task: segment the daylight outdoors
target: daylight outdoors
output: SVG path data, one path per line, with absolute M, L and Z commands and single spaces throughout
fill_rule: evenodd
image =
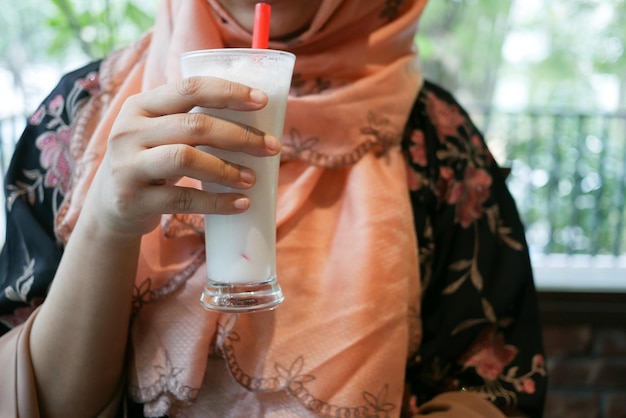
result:
M 626 418 L 626 189 L 626 0 L 430 0 L 422 19 L 416 40 L 425 77 L 451 91 L 482 131 L 497 161 L 508 172 L 507 182 L 524 222 L 537 286 L 549 380 L 545 418 Z M 0 169 L 3 174 L 27 117 L 64 74 L 133 41 L 151 27 L 159 0 L 18 0 L 0 12 Z M 0 213 L 0 246 L 5 233 Z
M 604 287 L 626 289 L 616 272 L 626 272 L 626 221 L 625 217 L 626 185 L 626 58 L 626 5 L 624 0 L 433 0 L 427 6 L 416 42 L 419 48 L 425 75 L 453 92 L 483 132 L 498 162 L 511 170 L 508 182 L 523 218 L 540 286 Z M 79 0 L 22 0 L 4 9 L 0 19 L 4 31 L 0 41 L 0 134 L 2 138 L 0 161 L 2 171 L 6 168 L 13 144 L 23 126 L 24 115 L 32 112 L 62 74 L 133 40 L 150 27 L 158 1 L 103 0 L 99 2 Z M 589 271 L 602 278 L 590 284 L 580 272 Z M 567 269 L 577 266 L 576 274 Z

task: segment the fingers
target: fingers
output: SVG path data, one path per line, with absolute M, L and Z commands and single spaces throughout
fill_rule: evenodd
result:
M 136 134 L 141 135 L 143 146 L 148 148 L 174 142 L 195 146 L 206 145 L 225 150 L 243 152 L 257 156 L 275 155 L 280 149 L 280 143 L 276 137 L 253 128 L 210 116 L 204 113 L 190 113 L 167 115 L 152 119 L 147 122 L 153 126 Z
M 213 77 L 190 77 L 175 83 L 170 83 L 157 88 L 148 94 L 138 94 L 132 98 L 146 116 L 158 116 L 177 113 L 185 113 L 197 106 L 220 109 L 227 108 L 235 110 L 257 110 L 267 105 L 267 94 L 257 89 L 253 89 L 244 85 Z
M 210 182 L 229 187 L 245 189 L 250 187 L 254 184 L 255 178 L 254 172 L 248 168 L 228 162 L 206 152 L 184 144 L 170 144 L 149 149 L 139 154 L 139 160 L 135 167 L 137 178 L 140 182 L 149 182 L 155 179 L 176 179 L 184 176 L 194 178 L 204 182 Z
M 135 143 L 145 148 L 155 147 L 163 144 L 180 143 L 193 146 L 207 145 L 226 150 L 244 152 L 258 156 L 275 155 L 280 149 L 280 143 L 276 138 L 251 127 L 242 125 L 198 112 L 189 112 L 196 107 L 223 108 L 245 111 L 259 110 L 267 104 L 267 97 L 265 93 L 238 83 L 211 77 L 191 77 L 180 82 L 167 84 L 152 90 L 132 96 L 127 100 L 110 136 L 111 141 L 132 137 Z
M 280 150 L 280 144 L 276 138 L 252 128 L 200 113 L 189 112 L 197 107 L 246 111 L 259 110 L 267 104 L 267 94 L 243 85 L 211 77 L 193 77 L 177 83 L 172 83 L 132 96 L 126 100 L 110 132 L 105 159 L 99 171 L 103 172 L 98 192 L 93 192 L 98 206 L 112 226 L 120 230 L 125 228 L 144 233 L 154 226 L 159 214 L 174 213 L 233 214 L 245 211 L 251 202 L 243 193 L 214 193 L 175 185 L 175 180 L 185 177 L 244 191 L 255 184 L 255 174 L 248 168 L 225 161 L 195 147 L 206 146 L 228 151 L 241 152 L 260 157 L 275 156 Z
M 142 189 L 137 197 L 137 201 L 141 208 L 146 213 L 189 213 L 212 214 L 235 214 L 243 212 L 249 207 L 250 203 L 249 198 L 243 194 L 229 193 L 223 193 L 217 194 L 191 188 L 169 185 L 154 185 L 156 186 Z

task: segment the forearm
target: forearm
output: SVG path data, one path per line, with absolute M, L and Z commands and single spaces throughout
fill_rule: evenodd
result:
M 119 385 L 122 376 L 131 310 L 131 299 L 140 242 L 140 238 L 120 239 L 108 231 L 101 229 L 93 217 L 86 215 L 79 220 L 68 244 L 46 301 L 34 322 L 31 337 L 31 354 L 40 405 L 44 416 L 55 417 L 66 417 L 72 415 L 72 411 L 85 411 L 84 416 L 94 415 L 110 401 Z
M 84 416 L 94 416 L 112 400 L 122 376 L 128 336 L 132 292 L 137 266 L 141 236 L 157 228 L 163 213 L 235 214 L 246 211 L 249 202 L 243 191 L 253 186 L 256 177 L 250 169 L 220 160 L 198 149 L 201 144 L 262 157 L 277 155 L 280 150 L 279 140 L 268 134 L 201 113 L 188 113 L 197 106 L 247 111 L 259 110 L 267 104 L 267 95 L 248 87 L 216 78 L 195 77 L 177 84 L 172 83 L 129 97 L 124 104 L 110 131 L 106 152 L 90 185 L 80 217 L 66 248 L 48 296 L 33 324 L 30 341 L 32 361 L 41 409 L 48 418 L 74 416 L 77 410 Z M 185 177 L 239 189 L 243 192 L 216 194 L 176 184 L 177 180 Z

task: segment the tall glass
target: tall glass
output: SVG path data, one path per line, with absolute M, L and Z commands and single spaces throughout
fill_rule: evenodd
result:
M 276 194 L 278 179 L 279 156 L 267 157 L 257 157 L 239 152 L 226 151 L 209 147 L 200 147 L 206 151 L 224 160 L 251 168 L 256 174 L 255 186 L 244 192 L 250 198 L 251 206 L 244 213 L 232 215 L 205 215 L 207 278 L 201 298 L 202 305 L 209 309 L 231 312 L 253 312 L 273 309 L 283 301 L 284 297 L 276 276 Z M 269 98 L 267 106 L 257 111 L 237 111 L 226 109 L 197 108 L 193 110 L 250 126 L 272 134 L 280 140 L 282 136 L 287 99 L 290 87 L 295 58 L 293 54 L 281 51 L 263 49 L 230 48 L 188 52 L 180 57 L 182 76 L 214 76 L 241 83 L 265 91 Z M 204 182 L 203 189 L 214 193 L 233 192 L 241 193 L 241 190 Z

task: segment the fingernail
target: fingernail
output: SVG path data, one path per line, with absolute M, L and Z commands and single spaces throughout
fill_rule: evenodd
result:
M 256 89 L 252 89 L 250 92 L 249 96 L 251 100 L 252 101 L 258 103 L 263 103 L 265 102 L 267 97 L 265 93 L 263 91 Z
M 254 181 L 255 177 L 254 172 L 248 169 L 241 169 L 240 172 L 240 177 L 243 182 L 247 184 L 252 184 Z
M 264 138 L 265 145 L 270 151 L 277 152 L 281 149 L 281 145 L 277 138 L 271 135 L 265 135 Z
M 250 203 L 249 198 L 245 197 L 237 199 L 233 202 L 233 206 L 237 209 L 243 210 L 248 208 Z

